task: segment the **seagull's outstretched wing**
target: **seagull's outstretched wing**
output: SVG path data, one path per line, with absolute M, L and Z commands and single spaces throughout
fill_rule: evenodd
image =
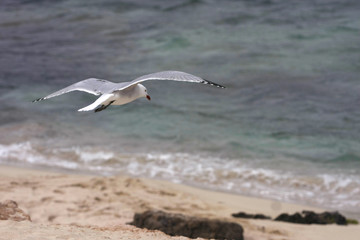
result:
M 34 100 L 33 102 L 35 102 L 47 99 L 54 97 L 73 91 L 83 91 L 91 94 L 98 95 L 113 91 L 117 86 L 115 83 L 105 80 L 94 78 L 90 78 L 85 80 L 84 80 L 71 85 L 53 93 L 45 97 Z
M 119 88 L 116 89 L 118 90 L 122 90 L 142 82 L 152 80 L 161 80 L 176 81 L 189 82 L 206 84 L 214 86 L 221 88 L 226 88 L 223 86 L 218 84 L 201 78 L 188 73 L 177 71 L 163 71 L 142 76 L 124 85 Z

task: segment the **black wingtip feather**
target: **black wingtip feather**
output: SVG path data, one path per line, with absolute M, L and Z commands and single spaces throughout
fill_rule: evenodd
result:
M 38 102 L 44 100 L 44 98 L 39 98 L 32 101 L 33 102 Z
M 206 79 L 202 79 L 205 80 L 201 82 L 201 83 L 210 85 L 221 88 L 226 88 L 226 87 L 216 83 L 210 81 Z

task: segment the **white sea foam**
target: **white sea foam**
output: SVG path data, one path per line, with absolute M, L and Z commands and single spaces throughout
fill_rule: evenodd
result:
M 77 169 L 79 165 L 74 162 L 68 161 L 46 153 L 46 151 L 41 151 L 41 148 L 37 149 L 33 147 L 33 145 L 29 142 L 23 142 L 21 143 L 16 143 L 8 145 L 0 145 L 0 162 L 3 162 L 13 164 L 25 163 L 37 165 L 52 166 L 71 169 Z
M 245 164 L 239 159 L 225 159 L 205 157 L 200 155 L 181 153 L 121 154 L 101 149 L 74 147 L 49 150 L 27 142 L 6 145 L 0 145 L 0 162 L 19 164 L 25 163 L 36 165 L 69 169 L 76 169 L 80 171 L 90 171 L 100 174 L 128 174 L 136 176 L 164 179 L 202 187 L 279 200 L 304 203 L 341 210 L 360 211 L 360 177 L 355 175 L 328 174 L 306 175 L 292 172 L 256 167 Z

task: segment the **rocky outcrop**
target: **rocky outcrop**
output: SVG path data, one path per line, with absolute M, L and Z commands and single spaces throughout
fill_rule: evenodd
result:
M 301 213 L 296 213 L 291 215 L 284 213 L 275 218 L 275 221 L 281 221 L 294 223 L 307 224 L 331 224 L 335 223 L 339 225 L 347 225 L 347 221 L 345 217 L 339 213 L 337 212 L 326 212 L 320 213 L 318 214 L 312 211 L 304 211 Z
M 18 206 L 16 202 L 11 200 L 7 200 L 1 203 L 0 204 L 0 220 L 4 220 L 23 221 L 31 221 L 31 219 L 29 215 L 25 213 L 22 209 L 18 208 Z
M 244 212 L 238 212 L 240 213 L 236 213 L 232 214 L 233 217 L 238 218 L 257 219 L 271 219 L 271 217 L 261 214 L 248 214 Z
M 191 238 L 195 238 L 202 237 L 200 238 L 223 239 L 230 239 L 243 240 L 243 228 L 239 224 L 235 223 L 209 219 L 186 216 L 181 214 L 174 214 L 168 213 L 161 211 L 145 211 L 147 212 L 139 213 L 135 214 L 133 222 L 129 224 L 136 225 L 136 227 L 149 229 L 150 230 L 159 230 L 169 235 L 174 236 L 185 236 Z

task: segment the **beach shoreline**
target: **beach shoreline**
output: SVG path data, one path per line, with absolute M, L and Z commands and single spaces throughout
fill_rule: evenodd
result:
M 191 216 L 223 220 L 238 223 L 244 227 L 244 239 L 336 239 L 340 236 L 349 239 L 355 239 L 360 233 L 360 225 L 341 226 L 335 225 L 309 225 L 293 224 L 267 220 L 258 220 L 234 218 L 230 215 L 241 211 L 254 214 L 259 213 L 274 217 L 283 212 L 293 213 L 307 210 L 322 211 L 322 209 L 280 202 L 200 189 L 189 186 L 159 180 L 135 178 L 124 176 L 114 176 L 106 177 L 63 173 L 6 166 L 0 165 L 0 202 L 11 200 L 15 201 L 22 210 L 31 217 L 31 222 L 0 221 L 0 239 L 22 239 L 23 234 L 28 234 L 30 239 L 35 239 L 45 233 L 54 238 L 69 239 L 69 228 L 74 233 L 75 240 L 79 230 L 87 239 L 96 239 L 106 235 L 111 239 L 126 239 L 118 236 L 126 236 L 130 238 L 153 239 L 170 239 L 173 238 L 161 232 L 141 229 L 126 224 L 132 221 L 134 213 L 150 210 L 160 210 L 172 213 L 178 213 Z

